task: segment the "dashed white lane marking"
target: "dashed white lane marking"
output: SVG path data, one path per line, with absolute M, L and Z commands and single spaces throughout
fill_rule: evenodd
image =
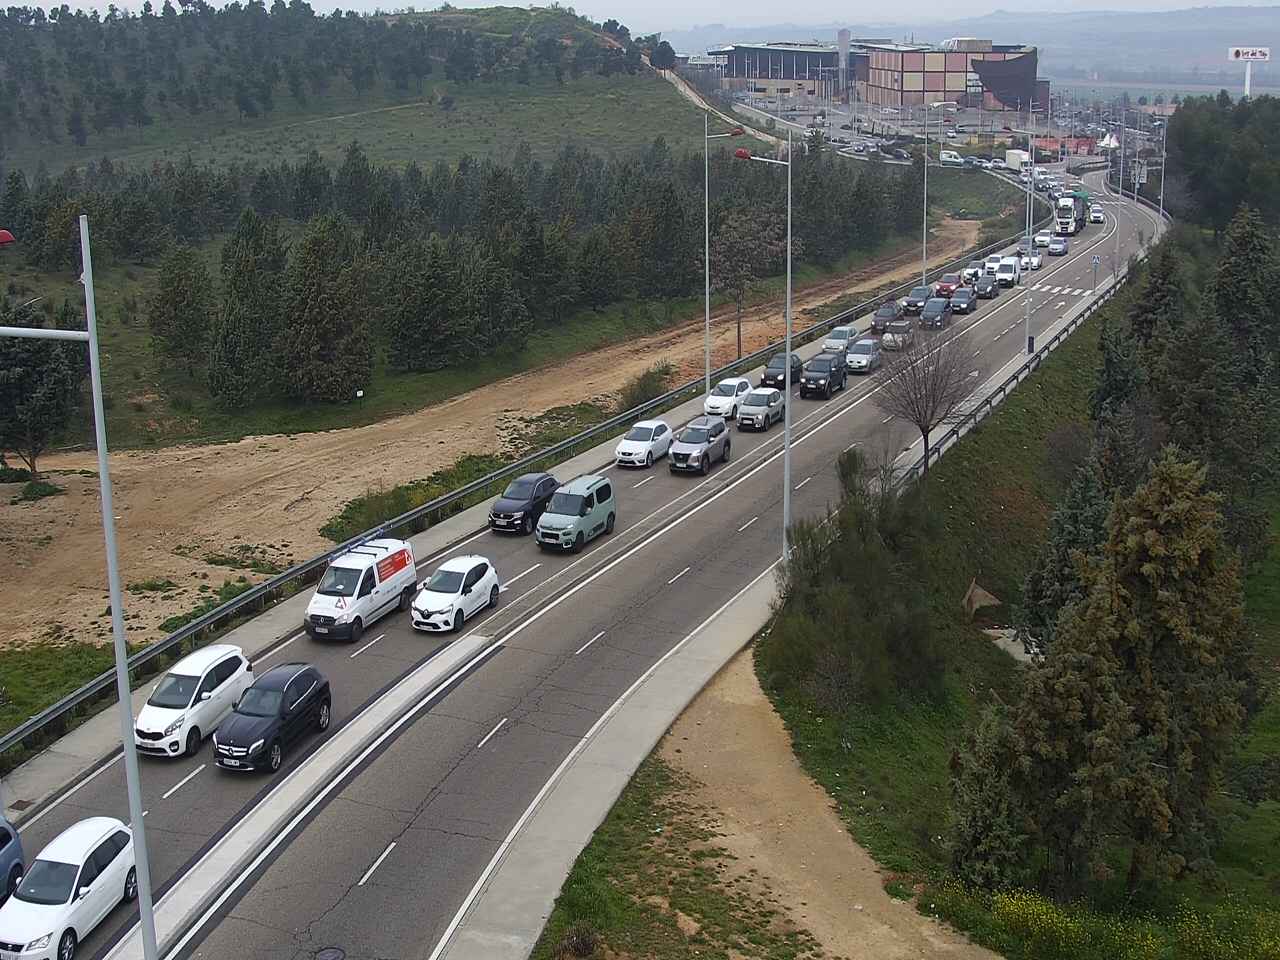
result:
M 477 745 L 476 750 L 483 748 L 492 737 L 508 722 L 508 718 L 503 717 L 494 727 Z
M 742 532 L 753 524 L 758 519 L 758 515 L 754 516 L 738 528 L 737 532 Z
M 163 794 L 161 799 L 167 799 L 202 771 L 206 765 L 202 763 L 198 767 Z
M 633 489 L 637 489 L 642 486 L 652 481 L 655 477 L 651 476 L 633 485 Z
M 582 653 L 584 651 L 595 642 L 604 636 L 604 631 L 601 631 L 596 634 L 586 643 L 575 651 L 575 656 Z
M 502 592 L 513 583 L 518 580 L 537 569 L 543 564 L 540 563 L 535 563 L 534 565 L 518 574 L 508 579 L 504 585 Z
M 396 842 L 392 841 L 364 874 L 358 882 L 357 886 L 363 886 L 396 846 Z
M 382 634 L 377 637 L 354 652 L 349 657 L 349 659 L 353 659 L 361 654 L 380 641 L 385 638 L 386 634 Z
M 810 476 L 801 481 L 794 489 L 798 491 L 800 489 L 812 480 L 814 476 Z
M 691 568 L 687 566 L 673 577 L 667 581 L 667 585 L 671 585 L 687 573 Z

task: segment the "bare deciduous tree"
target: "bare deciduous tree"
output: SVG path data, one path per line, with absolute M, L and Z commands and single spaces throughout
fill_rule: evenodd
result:
M 928 337 L 917 335 L 912 344 L 901 352 L 886 367 L 886 382 L 876 395 L 876 404 L 886 415 L 909 422 L 920 431 L 924 442 L 925 472 L 929 464 L 929 433 L 940 425 L 954 422 L 960 418 L 960 405 L 970 393 L 969 375 L 971 354 L 966 337 L 956 336 L 944 340 L 942 336 Z

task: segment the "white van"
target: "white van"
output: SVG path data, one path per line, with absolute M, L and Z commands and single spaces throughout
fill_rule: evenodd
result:
M 213 644 L 193 652 L 170 668 L 156 684 L 137 717 L 134 727 L 135 745 L 140 752 L 158 756 L 173 757 L 196 754 L 203 739 L 211 735 L 230 712 L 254 679 L 251 666 L 240 647 L 227 644 Z
M 963 166 L 963 160 L 958 152 L 950 150 L 941 150 L 939 154 L 939 161 L 941 166 Z
M 375 539 L 359 545 L 332 560 L 321 579 L 309 604 L 304 619 L 304 629 L 314 639 L 338 639 L 356 642 L 364 630 L 382 616 L 396 609 L 407 610 L 412 601 L 416 585 L 416 567 L 410 542 L 393 539 Z
M 985 274 L 989 276 L 995 276 L 1000 265 L 1004 258 L 999 254 L 992 254 L 985 259 L 984 266 Z
M 1001 259 L 1000 263 L 996 270 L 995 275 L 998 284 L 1003 287 L 1011 287 L 1021 283 L 1021 269 L 1020 256 L 1009 256 Z

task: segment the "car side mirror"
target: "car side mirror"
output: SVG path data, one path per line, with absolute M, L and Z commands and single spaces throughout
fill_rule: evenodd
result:
M 586 517 L 588 514 L 588 509 L 585 505 L 580 508 L 579 513 L 579 517 Z
M 462 590 L 462 595 L 469 595 L 472 591 L 472 586 L 464 586 Z
M 200 694 L 200 698 L 201 702 L 211 700 L 211 691 L 205 691 Z
M 90 892 L 90 886 L 83 886 L 78 889 L 76 898 L 77 900 L 85 898 Z

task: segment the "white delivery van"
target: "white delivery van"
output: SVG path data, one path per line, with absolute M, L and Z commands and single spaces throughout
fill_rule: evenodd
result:
M 939 161 L 941 166 L 963 166 L 963 160 L 958 152 L 950 150 L 941 150 L 939 154 Z
M 1011 287 L 1021 282 L 1021 267 L 1020 256 L 1008 256 L 1001 259 L 1000 263 L 996 270 L 995 275 L 998 284 L 1003 287 Z
M 357 546 L 333 559 L 325 571 L 307 608 L 304 620 L 305 631 L 314 639 L 331 638 L 356 642 L 366 628 L 388 612 L 408 609 L 416 589 L 416 569 L 411 545 L 406 541 L 387 538 L 371 540 Z

